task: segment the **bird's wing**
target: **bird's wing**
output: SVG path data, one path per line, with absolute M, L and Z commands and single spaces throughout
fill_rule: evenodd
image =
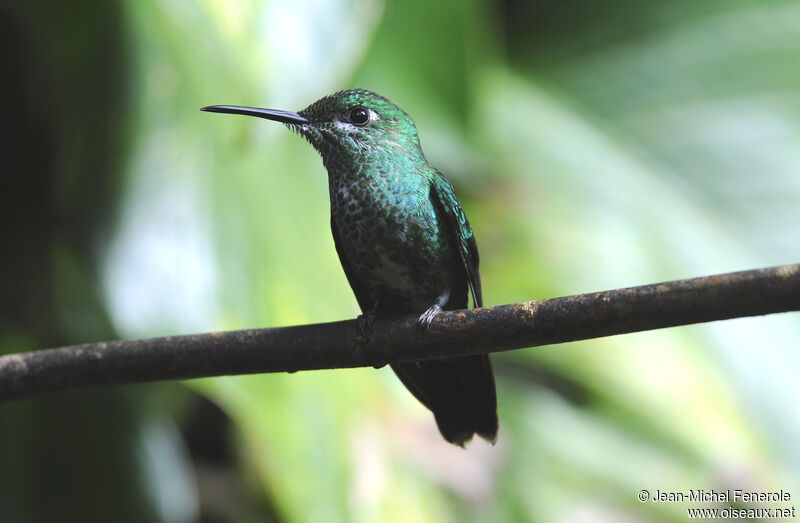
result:
M 347 279 L 356 298 L 363 313 L 366 313 L 374 308 L 374 301 L 366 289 L 353 270 L 348 259 L 346 254 L 343 249 L 338 233 L 337 227 L 332 216 L 331 221 L 331 228 L 336 250 Z
M 451 184 L 440 172 L 436 171 L 431 191 L 431 195 L 435 204 L 440 208 L 448 234 L 452 242 L 457 248 L 466 273 L 468 283 L 473 299 L 473 306 L 482 307 L 482 295 L 479 271 L 479 257 L 477 245 L 473 232 Z

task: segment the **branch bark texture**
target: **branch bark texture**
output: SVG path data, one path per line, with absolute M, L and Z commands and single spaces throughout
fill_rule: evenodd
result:
M 178 379 L 257 373 L 376 366 L 397 362 L 489 353 L 718 320 L 800 310 L 800 263 L 587 294 L 490 307 L 440 312 L 427 333 L 416 333 L 416 316 L 376 320 L 366 338 L 360 336 L 354 320 L 300 326 L 244 330 L 127 341 L 102 342 L 0 356 L 0 402 L 68 389 Z

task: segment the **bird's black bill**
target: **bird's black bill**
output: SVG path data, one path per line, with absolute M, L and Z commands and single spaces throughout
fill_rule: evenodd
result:
M 224 105 L 201 107 L 201 111 L 232 114 L 238 114 L 258 117 L 289 124 L 304 124 L 309 123 L 309 120 L 294 112 L 278 110 L 248 107 Z

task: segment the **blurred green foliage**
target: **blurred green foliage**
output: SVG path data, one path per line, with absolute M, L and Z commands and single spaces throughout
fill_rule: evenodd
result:
M 22 104 L 16 122 L 41 122 L 53 147 L 16 166 L 4 227 L 18 256 L 6 256 L 1 332 L 4 352 L 111 336 L 131 337 L 328 321 L 354 317 L 359 311 L 337 260 L 329 230 L 326 172 L 312 148 L 276 123 L 200 113 L 205 104 L 241 104 L 297 110 L 341 87 L 367 87 L 393 99 L 415 118 L 428 159 L 451 178 L 468 214 L 481 249 L 485 302 L 491 305 L 798 261 L 800 204 L 800 5 L 791 1 L 632 2 L 529 2 L 332 0 L 195 2 L 127 0 L 85 16 L 69 33 L 70 10 L 4 7 L 18 30 L 5 37 L 18 59 L 16 95 L 51 103 L 43 114 Z M 800 323 L 795 314 L 649 332 L 495 356 L 502 433 L 495 448 L 476 441 L 465 452 L 441 441 L 431 417 L 385 368 L 198 380 L 122 391 L 125 422 L 106 417 L 101 404 L 83 429 L 101 448 L 123 431 L 137 447 L 109 446 L 109 456 L 136 463 L 138 472 L 112 465 L 120 479 L 102 486 L 111 492 L 146 483 L 150 493 L 136 502 L 163 520 L 477 521 L 684 520 L 686 503 L 639 503 L 639 490 L 727 489 L 800 491 L 800 416 L 797 412 Z M 37 449 L 25 437 L 45 430 L 60 435 L 57 415 L 46 429 L 23 423 L 37 407 L 23 402 L 0 410 L 0 433 L 26 452 L 0 454 L 5 486 L 30 466 Z M 63 485 L 100 488 L 96 479 L 69 483 L 71 468 L 54 453 L 51 483 L 21 482 L 24 498 L 0 497 L 0 514 L 36 521 L 35 507 Z M 11 134 L 24 148 L 42 143 L 35 134 Z M 68 514 L 79 514 L 93 498 L 77 497 Z M 47 322 L 32 321 L 37 310 L 53 311 Z M 72 395 L 50 400 L 70 410 Z M 26 213 L 51 217 L 41 221 L 17 220 Z M 22 205 L 42 194 L 36 212 Z M 113 510 L 98 502 L 92 515 Z

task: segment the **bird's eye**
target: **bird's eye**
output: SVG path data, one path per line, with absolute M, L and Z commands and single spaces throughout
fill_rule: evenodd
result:
M 361 126 L 369 122 L 370 118 L 369 110 L 364 107 L 360 106 L 356 106 L 351 109 L 348 114 L 348 118 L 352 124 Z

